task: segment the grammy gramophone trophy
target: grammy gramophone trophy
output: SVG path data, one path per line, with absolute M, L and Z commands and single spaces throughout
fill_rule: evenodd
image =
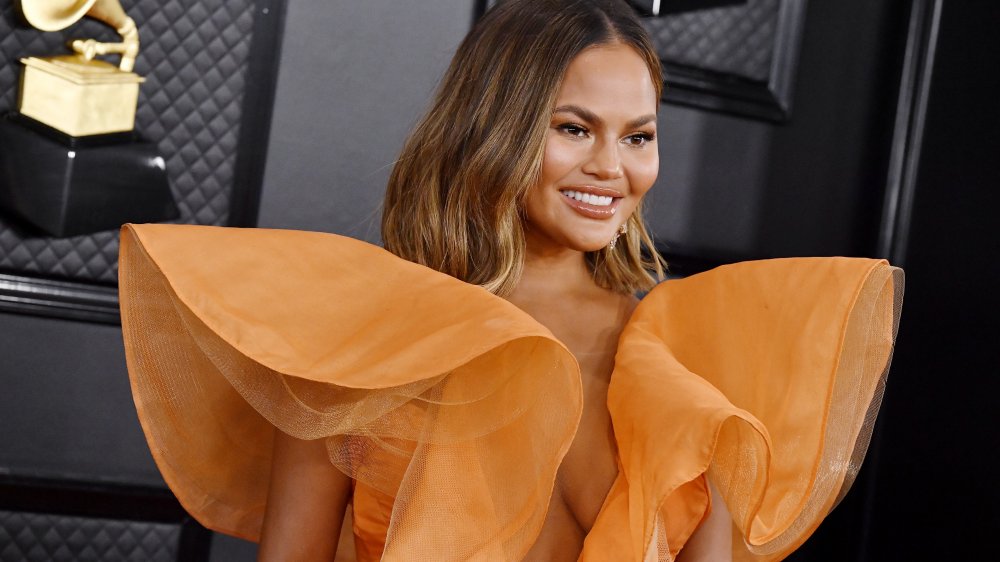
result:
M 169 187 L 164 162 L 155 145 L 133 131 L 141 78 L 132 71 L 139 51 L 139 34 L 135 22 L 125 13 L 118 0 L 20 0 L 17 4 L 26 23 L 41 31 L 60 31 L 87 16 L 113 27 L 121 37 L 121 42 L 104 43 L 89 39 L 73 39 L 68 46 L 69 53 L 41 57 L 31 56 L 20 59 L 23 64 L 18 110 L 0 119 L 0 211 L 49 236 L 72 236 L 116 228 L 124 222 L 151 222 L 175 218 L 178 214 Z M 120 55 L 118 66 L 97 57 L 107 55 Z

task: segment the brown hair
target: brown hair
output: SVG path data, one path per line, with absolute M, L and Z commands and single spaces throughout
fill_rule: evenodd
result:
M 587 47 L 617 42 L 631 46 L 646 62 L 659 99 L 662 82 L 660 64 L 646 33 L 632 11 L 622 0 L 505 0 L 484 15 L 460 45 L 428 111 L 410 135 L 390 176 L 383 208 L 382 236 L 386 249 L 406 259 L 443 272 L 502 296 L 510 293 L 520 280 L 525 250 L 523 202 L 530 188 L 536 184 L 541 170 L 546 134 L 561 81 L 571 61 Z M 641 204 L 627 221 L 627 230 L 614 247 L 586 254 L 597 284 L 623 294 L 650 288 L 663 275 L 664 265 L 642 221 Z

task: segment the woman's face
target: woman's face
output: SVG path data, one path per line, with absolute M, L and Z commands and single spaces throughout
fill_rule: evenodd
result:
M 656 115 L 658 100 L 648 69 L 642 58 L 628 45 L 616 44 L 594 46 L 579 54 L 570 64 L 560 88 L 547 135 L 540 180 L 529 192 L 526 203 L 528 248 L 538 251 L 559 247 L 582 251 L 595 251 L 609 244 L 619 227 L 624 224 L 653 183 L 658 173 L 658 155 L 656 143 Z

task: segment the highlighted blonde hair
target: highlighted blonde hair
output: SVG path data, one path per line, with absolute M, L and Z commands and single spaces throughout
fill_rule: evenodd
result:
M 546 136 L 561 81 L 571 61 L 586 48 L 615 42 L 630 46 L 645 60 L 659 99 L 662 82 L 660 63 L 646 34 L 631 9 L 622 0 L 508 0 L 499 3 L 478 22 L 459 47 L 429 109 L 409 137 L 389 179 L 382 216 L 382 238 L 386 248 L 401 257 L 484 287 L 500 297 L 509 294 L 520 280 L 525 255 L 524 202 L 529 190 L 537 183 L 542 165 Z M 598 285 L 624 294 L 651 288 L 664 273 L 664 265 L 644 224 L 641 202 L 613 250 L 607 247 L 587 254 L 587 261 Z

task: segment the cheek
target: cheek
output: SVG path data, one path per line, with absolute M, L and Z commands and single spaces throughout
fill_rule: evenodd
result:
M 641 197 L 651 188 L 657 178 L 659 166 L 659 161 L 658 154 L 654 151 L 642 154 L 633 159 L 628 168 L 628 174 L 630 186 L 633 192 Z
M 572 142 L 561 139 L 550 134 L 546 141 L 541 176 L 543 185 L 550 185 L 560 180 L 570 173 L 579 163 L 579 147 Z

